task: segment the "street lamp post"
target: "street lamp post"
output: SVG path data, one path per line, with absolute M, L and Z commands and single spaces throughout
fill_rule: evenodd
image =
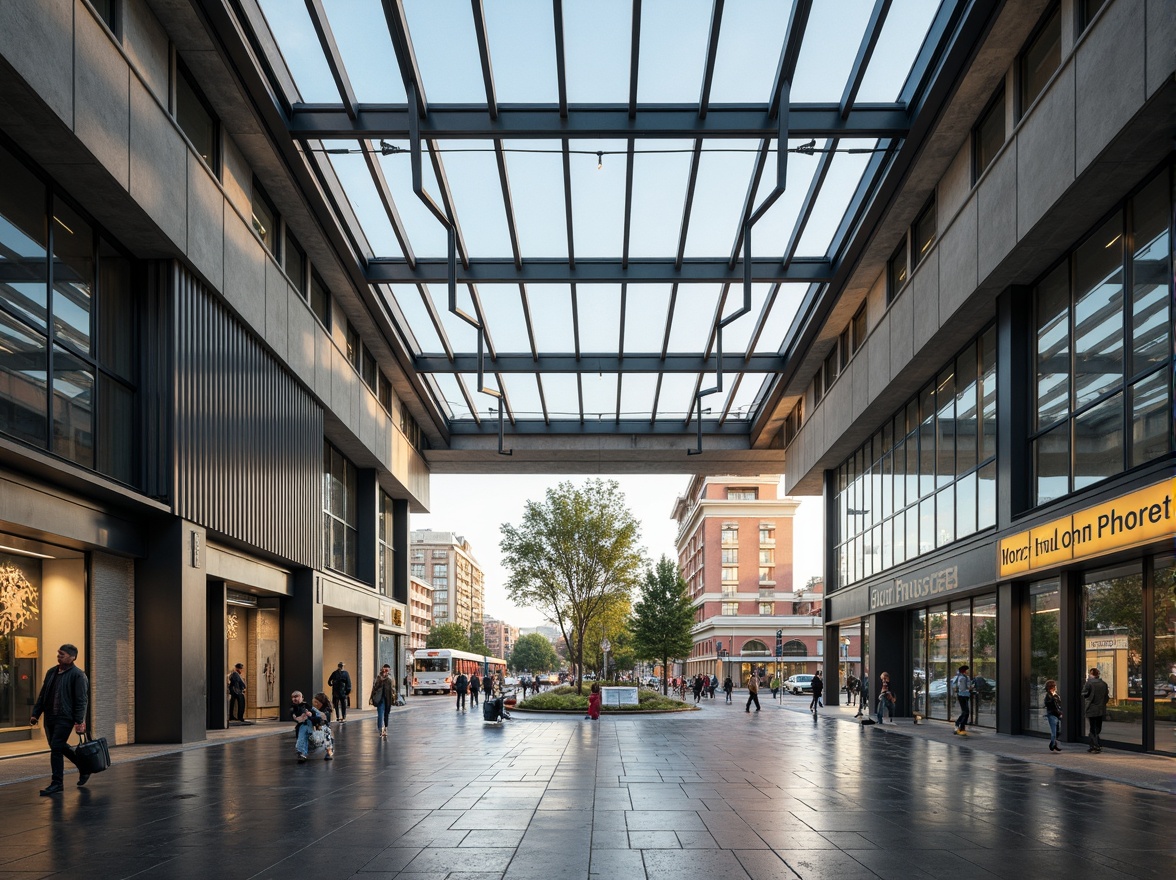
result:
M 604 665 L 603 672 L 603 676 L 606 681 L 608 680 L 608 653 L 611 648 L 611 642 L 606 638 L 604 638 L 601 643 L 601 647 L 603 654 Z

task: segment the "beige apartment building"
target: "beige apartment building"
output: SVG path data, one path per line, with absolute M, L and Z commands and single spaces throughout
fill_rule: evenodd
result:
M 413 651 L 424 648 L 432 625 L 433 588 L 429 582 L 420 577 L 410 575 L 409 590 L 409 649 Z
M 411 532 L 410 551 L 410 576 L 420 578 L 432 586 L 432 622 L 433 626 L 454 622 L 459 623 L 468 631 L 475 621 L 482 622 L 484 606 L 484 574 L 474 555 L 470 544 L 463 536 L 450 532 L 420 530 Z
M 491 617 L 485 617 L 483 622 L 485 642 L 491 656 L 507 659 L 520 635 L 519 628 Z

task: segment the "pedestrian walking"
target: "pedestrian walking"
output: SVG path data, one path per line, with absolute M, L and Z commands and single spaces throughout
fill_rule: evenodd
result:
M 476 672 L 470 677 L 469 690 L 471 706 L 477 706 L 479 694 L 482 686 L 482 681 Z
M 1096 666 L 1089 669 L 1089 676 L 1082 691 L 1085 713 L 1089 727 L 1090 735 L 1090 745 L 1089 752 L 1098 753 L 1102 751 L 1100 737 L 1109 697 L 1109 689 L 1107 683 L 1101 679 L 1100 671 Z
M 759 684 L 754 671 L 748 679 L 748 685 L 749 695 L 747 703 L 745 707 L 745 712 L 750 712 L 750 707 L 754 701 L 756 708 L 756 712 L 760 711 L 760 705 L 758 697 Z
M 846 706 L 853 706 L 855 702 L 855 693 L 857 681 L 851 672 L 846 679 L 845 690 L 847 698 Z
M 890 675 L 885 671 L 880 674 L 879 681 L 879 692 L 877 706 L 877 719 L 879 724 L 883 724 L 883 710 L 885 709 L 893 724 L 894 710 L 894 706 L 896 699 L 890 688 Z
M 814 673 L 811 683 L 812 691 L 812 698 L 810 702 L 810 710 L 814 715 L 817 714 L 817 709 L 823 705 L 821 701 L 824 686 L 820 671 L 819 670 Z
M 868 676 L 864 670 L 863 675 L 859 680 L 858 711 L 854 717 L 862 717 L 864 714 L 868 716 L 868 712 L 864 711 L 869 707 L 869 699 Z
M 956 720 L 956 735 L 968 736 L 966 728 L 970 715 L 970 710 L 973 687 L 973 682 L 969 675 L 970 667 L 967 665 L 963 665 L 958 668 L 957 676 L 953 679 L 953 685 L 961 711 Z
M 87 675 L 75 665 L 79 650 L 72 644 L 62 644 L 57 653 L 57 666 L 48 671 L 31 715 L 30 724 L 35 726 L 40 716 L 45 715 L 44 731 L 50 750 L 51 780 L 49 786 L 39 791 L 42 796 L 50 796 L 63 791 L 64 762 L 66 758 L 79 769 L 78 787 L 83 787 L 92 775 L 81 767 L 68 741 L 71 733 L 84 734 L 89 688 Z
M 395 687 L 390 675 L 390 664 L 384 664 L 379 675 L 374 681 L 369 698 L 369 702 L 376 710 L 377 725 L 381 738 L 387 738 L 387 729 L 388 717 L 391 706 L 395 704 Z
M 1046 690 L 1045 702 L 1046 716 L 1050 729 L 1051 738 L 1048 748 L 1052 751 L 1061 751 L 1057 740 L 1059 728 L 1062 716 L 1062 703 L 1057 691 L 1056 680 L 1047 680 L 1045 684 Z
M 244 718 L 245 707 L 246 703 L 245 694 L 247 688 L 243 673 L 245 668 L 243 663 L 238 662 L 228 676 L 228 687 L 230 699 L 228 720 L 231 724 L 235 720 L 243 725 L 252 724 Z M 234 719 L 234 710 L 236 710 L 236 716 Z
M 599 720 L 601 709 L 602 696 L 600 687 L 598 683 L 593 683 L 588 702 L 588 714 L 585 720 Z
M 781 685 L 781 681 L 779 676 L 773 676 L 769 683 L 773 699 L 777 698 Z
M 693 693 L 696 704 L 700 702 L 702 690 L 702 680 L 701 675 L 696 675 L 693 681 Z
M 724 681 L 723 688 L 726 697 L 725 701 L 727 705 L 732 703 L 733 683 L 731 677 L 727 676 Z
M 456 711 L 466 711 L 466 699 L 469 686 L 469 677 L 464 673 L 459 673 L 455 681 L 456 701 Z
M 349 698 L 352 688 L 352 684 L 349 672 L 344 669 L 345 665 L 343 661 L 339 661 L 336 670 L 329 676 L 328 685 L 331 689 L 331 694 L 336 720 L 341 723 L 345 722 L 349 703 Z
M 709 683 L 709 696 L 712 701 L 715 697 L 715 693 L 718 687 L 718 680 L 716 675 L 711 675 Z

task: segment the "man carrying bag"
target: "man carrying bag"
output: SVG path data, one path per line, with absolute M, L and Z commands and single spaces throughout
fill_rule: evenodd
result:
M 72 731 L 84 736 L 86 727 L 85 720 L 88 704 L 88 678 L 75 664 L 79 649 L 70 644 L 63 644 L 57 653 L 57 665 L 46 674 L 43 685 L 32 712 L 30 723 L 35 725 L 41 715 L 45 715 L 44 732 L 51 750 L 50 760 L 52 777 L 50 785 L 39 792 L 43 796 L 49 796 L 63 792 L 64 759 L 68 758 L 79 770 L 78 787 L 84 786 L 92 774 L 79 759 L 68 741 Z

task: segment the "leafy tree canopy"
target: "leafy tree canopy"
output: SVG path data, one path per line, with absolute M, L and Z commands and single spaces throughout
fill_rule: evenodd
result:
M 542 502 L 528 501 L 520 524 L 503 524 L 500 546 L 509 575 L 506 588 L 514 603 L 539 609 L 561 630 L 577 670 L 578 686 L 582 691 L 585 639 L 592 624 L 616 597 L 629 594 L 638 582 L 643 561 L 639 527 L 615 481 L 590 480 L 580 487 L 566 481 L 548 490 Z
M 532 633 L 521 636 L 516 642 L 512 651 L 510 665 L 513 670 L 537 672 L 554 670 L 559 666 L 559 660 L 553 647 L 547 639 L 538 633 Z
M 475 653 L 486 655 L 490 654 L 489 649 L 485 642 L 485 634 L 484 625 L 479 622 L 475 622 L 470 626 L 469 638 L 470 650 Z
M 693 604 L 687 592 L 687 585 L 680 575 L 676 564 L 663 555 L 655 568 L 647 570 L 639 601 L 635 605 L 632 626 L 634 651 L 639 658 L 661 662 L 663 669 L 662 678 L 663 694 L 668 690 L 667 677 L 670 659 L 688 656 L 693 646 L 692 628 L 695 622 Z
M 426 640 L 426 648 L 442 648 L 454 650 L 471 651 L 469 638 L 464 627 L 454 622 L 437 625 L 433 627 Z

